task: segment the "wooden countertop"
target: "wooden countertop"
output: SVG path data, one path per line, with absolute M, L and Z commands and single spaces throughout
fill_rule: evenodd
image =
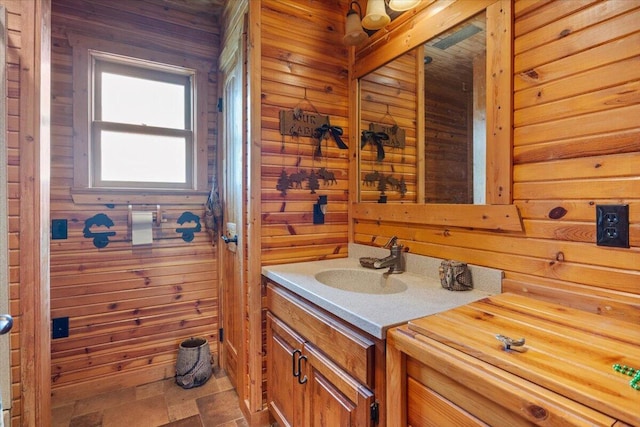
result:
M 467 305 L 411 321 L 407 326 L 411 330 L 569 398 L 584 405 L 633 425 L 640 425 L 640 392 L 629 385 L 630 377 L 613 370 L 612 365 L 617 363 L 640 369 L 640 325 L 609 318 L 517 295 L 506 293 L 485 298 Z M 514 339 L 525 338 L 524 346 L 505 350 L 503 343 L 496 338 L 497 333 Z

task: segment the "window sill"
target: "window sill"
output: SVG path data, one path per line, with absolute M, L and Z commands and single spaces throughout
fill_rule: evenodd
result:
M 116 189 L 94 188 L 71 188 L 71 194 L 74 204 L 112 204 L 116 205 L 131 204 L 155 204 L 168 205 L 203 205 L 207 200 L 209 193 L 208 191 L 185 190 L 164 190 L 142 189 Z

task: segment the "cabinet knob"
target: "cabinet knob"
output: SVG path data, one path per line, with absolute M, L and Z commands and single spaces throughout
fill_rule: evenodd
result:
M 7 314 L 3 314 L 1 315 L 0 316 L 0 335 L 4 335 L 10 331 L 13 325 L 13 319 L 11 315 Z

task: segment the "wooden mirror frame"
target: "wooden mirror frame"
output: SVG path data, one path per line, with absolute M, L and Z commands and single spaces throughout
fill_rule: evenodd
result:
M 513 71 L 512 36 L 513 21 L 511 0 L 477 0 L 473 2 L 461 0 L 423 0 L 421 5 L 399 17 L 386 27 L 374 34 L 366 45 L 352 52 L 350 92 L 350 127 L 356 131 L 352 134 L 350 175 L 354 177 L 358 176 L 360 158 L 359 145 L 359 78 L 454 26 L 485 10 L 487 17 L 487 142 L 487 184 L 486 205 L 403 203 L 378 204 L 374 203 L 359 203 L 359 179 L 352 179 L 350 183 L 350 196 L 352 200 L 351 216 L 353 220 L 361 219 L 478 228 L 496 230 L 523 231 L 517 208 L 512 204 Z M 424 188 L 418 188 L 418 200 L 424 200 Z M 424 132 L 420 122 L 417 127 L 419 141 Z M 424 173 L 424 160 L 418 166 L 418 174 Z

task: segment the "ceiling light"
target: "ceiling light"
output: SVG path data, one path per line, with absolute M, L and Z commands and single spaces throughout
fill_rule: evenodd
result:
M 350 4 L 350 8 L 346 16 L 345 33 L 343 40 L 344 44 L 350 46 L 357 46 L 366 40 L 368 36 L 362 28 L 361 19 L 361 9 L 359 3 L 353 0 Z M 353 7 L 355 3 L 360 12 L 356 11 Z
M 367 29 L 371 30 L 375 30 L 380 29 L 387 25 L 391 20 L 389 16 L 387 15 L 384 0 L 368 0 L 367 7 L 367 11 L 366 15 L 362 20 L 362 26 Z
M 418 5 L 421 1 L 422 0 L 389 0 L 388 4 L 390 9 L 394 11 L 405 11 L 410 9 Z

